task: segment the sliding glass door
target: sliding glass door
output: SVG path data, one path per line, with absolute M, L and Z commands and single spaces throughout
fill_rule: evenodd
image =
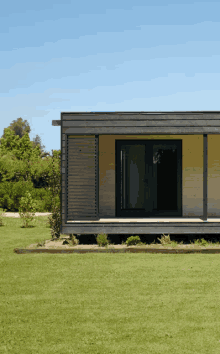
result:
M 182 140 L 116 140 L 116 215 L 119 217 L 138 217 L 159 216 L 163 217 L 174 216 L 182 216 L 181 200 L 182 180 Z

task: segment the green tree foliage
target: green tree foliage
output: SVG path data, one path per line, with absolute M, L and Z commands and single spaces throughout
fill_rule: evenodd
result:
M 1 139 L 0 150 L 0 207 L 10 211 L 18 211 L 21 197 L 27 192 L 30 192 L 32 197 L 36 202 L 38 208 L 37 211 L 51 211 L 54 204 L 55 205 L 60 206 L 60 195 L 58 191 L 60 188 L 60 170 L 61 150 L 53 150 L 53 156 L 47 153 L 43 157 L 41 143 L 37 137 L 34 142 L 30 142 L 29 134 L 30 130 L 27 125 L 26 128 L 20 119 L 16 135 L 14 128 L 10 127 L 4 129 L 4 134 Z M 59 186 L 55 186 L 58 182 Z
M 28 124 L 27 120 L 23 121 L 24 120 L 20 117 L 21 118 L 17 118 L 17 120 L 13 120 L 9 127 L 4 129 L 4 133 L 2 137 L 2 138 L 7 139 L 6 136 L 6 132 L 8 128 L 12 131 L 14 131 L 16 137 L 17 136 L 20 140 L 27 132 L 28 136 L 31 130 L 29 123 Z M 44 151 L 45 146 L 41 144 L 41 139 L 38 134 L 36 136 L 31 143 L 34 148 L 38 145 L 41 151 L 41 157 L 44 157 L 50 155 L 49 153 Z M 0 147 L 1 145 L 1 140 L 0 142 Z
M 38 145 L 40 147 L 41 153 L 41 158 L 43 158 L 47 156 L 50 156 L 50 153 L 44 151 L 45 146 L 43 145 L 42 145 L 40 136 L 39 135 L 35 135 L 37 136 L 33 139 L 32 143 L 34 148 L 35 147 Z
M 28 133 L 25 133 L 20 139 L 19 135 L 15 135 L 15 132 L 8 127 L 4 129 L 4 137 L 1 138 L 0 153 L 1 156 L 5 155 L 9 152 L 12 152 L 17 159 L 21 160 L 33 158 L 37 158 L 37 157 L 41 156 L 41 151 L 39 145 L 36 145 L 33 149 L 33 145 L 30 139 Z
M 13 120 L 9 127 L 9 128 L 16 133 L 14 134 L 20 138 L 22 138 L 25 133 L 30 133 L 31 129 L 27 120 L 23 121 L 24 120 L 20 117 L 21 118 L 17 118 L 17 120 Z M 5 127 L 3 136 L 5 139 L 5 129 L 8 129 L 6 128 Z
M 39 135 L 35 135 L 37 136 L 33 139 L 33 145 L 35 148 L 36 145 L 40 145 L 39 146 L 41 150 L 41 152 L 43 152 L 43 148 L 46 146 L 42 146 L 41 139 Z

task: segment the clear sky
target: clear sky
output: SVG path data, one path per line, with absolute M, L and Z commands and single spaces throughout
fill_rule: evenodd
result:
M 3 129 L 19 117 L 27 120 L 31 127 L 30 140 L 38 134 L 46 151 L 60 148 L 60 127 L 52 127 L 52 120 L 60 119 L 60 111 L 137 111 L 220 110 L 219 96 L 220 92 L 220 1 L 164 0 L 119 0 L 103 1 L 40 0 L 36 1 L 8 0 L 1 3 L 0 21 L 0 138 L 3 133 Z

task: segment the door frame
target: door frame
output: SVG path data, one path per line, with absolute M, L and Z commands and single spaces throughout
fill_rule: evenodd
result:
M 121 191 L 120 170 L 120 146 L 124 144 L 133 145 L 140 143 L 145 143 L 145 144 L 149 142 L 150 151 L 153 155 L 153 143 L 166 144 L 164 143 L 170 144 L 175 143 L 177 146 L 177 210 L 166 211 L 166 210 L 152 210 L 150 211 L 146 209 L 144 213 L 140 213 L 140 216 L 134 216 L 134 218 L 139 218 L 148 217 L 154 218 L 161 217 L 165 218 L 174 217 L 182 217 L 182 139 L 132 139 L 134 140 L 126 139 L 116 139 L 115 142 L 115 203 L 116 217 L 129 218 L 133 218 L 132 216 L 121 216 L 121 199 L 122 195 Z M 147 161 L 150 157 L 145 152 L 145 164 Z M 146 186 L 145 191 L 145 196 L 147 191 Z M 152 178 L 153 180 L 153 176 L 149 176 Z

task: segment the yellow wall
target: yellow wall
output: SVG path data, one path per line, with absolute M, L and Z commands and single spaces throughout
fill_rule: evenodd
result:
M 99 207 L 100 217 L 115 217 L 115 140 L 122 140 L 127 139 L 131 140 L 146 139 L 182 139 L 182 216 L 202 217 L 203 211 L 203 135 L 197 135 L 136 135 L 99 135 L 99 175 L 100 179 L 99 194 Z M 208 135 L 208 216 L 220 216 L 220 135 Z

